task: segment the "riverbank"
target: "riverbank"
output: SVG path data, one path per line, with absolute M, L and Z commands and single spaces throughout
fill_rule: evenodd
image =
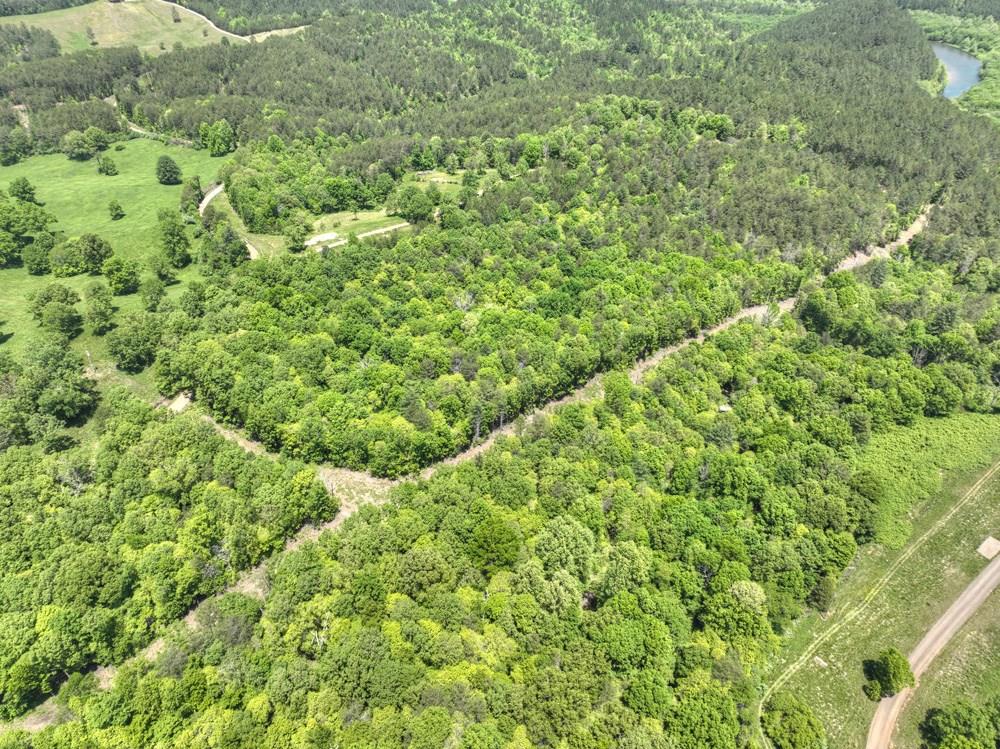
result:
M 949 70 L 949 79 L 945 87 L 945 96 L 953 99 L 964 109 L 989 116 L 1000 122 L 1000 22 L 989 18 L 968 18 L 925 11 L 911 11 L 913 18 L 935 44 L 935 53 L 948 70 L 950 62 L 953 68 L 961 66 L 962 70 Z M 949 59 L 943 60 L 942 55 L 946 55 Z M 979 62 L 978 69 L 973 61 Z

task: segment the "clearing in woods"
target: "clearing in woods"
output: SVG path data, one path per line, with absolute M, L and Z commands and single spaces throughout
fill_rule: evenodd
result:
M 124 143 L 121 151 L 113 147 L 105 153 L 118 167 L 119 175 L 105 176 L 97 174 L 96 160 L 73 161 L 61 154 L 34 156 L 12 166 L 0 167 L 0 189 L 5 189 L 16 177 L 25 177 L 35 186 L 37 198 L 58 221 L 52 226 L 58 236 L 72 237 L 89 232 L 97 234 L 109 242 L 117 255 L 140 261 L 147 276 L 146 261 L 159 250 L 156 215 L 160 209 L 178 209 L 182 187 L 160 185 L 154 175 L 159 155 L 168 154 L 178 163 L 185 178 L 198 174 L 203 185 L 211 183 L 225 159 L 210 157 L 206 151 L 166 145 L 150 139 L 137 138 Z M 53 282 L 58 282 L 81 293 L 90 284 L 102 278 L 83 274 L 67 278 L 30 275 L 24 267 L 0 269 L 0 351 L 20 356 L 31 344 L 40 329 L 28 311 L 27 296 Z M 117 371 L 109 360 L 104 339 L 85 333 L 73 341 L 73 346 L 105 381 L 133 382 L 150 380 L 136 391 L 144 397 L 155 394 L 148 372 L 134 378 Z M 186 281 L 198 277 L 198 271 L 190 266 L 177 273 L 180 283 L 168 287 L 168 296 L 176 297 L 183 291 Z M 120 313 L 139 309 L 141 305 L 138 294 L 114 298 Z M 125 218 L 111 220 L 107 204 L 113 199 L 119 201 L 125 212 Z
M 96 47 L 135 46 L 146 53 L 155 55 L 171 49 L 178 43 L 188 47 L 216 43 L 225 35 L 202 19 L 178 9 L 179 22 L 173 21 L 173 8 L 167 4 L 149 0 L 131 0 L 115 3 L 101 0 L 85 5 L 35 14 L 0 17 L 0 23 L 11 24 L 23 23 L 48 30 L 55 36 L 64 54 Z M 87 33 L 87 28 L 93 31 L 95 46 Z
M 863 748 L 876 705 L 863 695 L 863 663 L 891 645 L 907 654 L 987 563 L 975 550 L 984 538 L 1000 529 L 1000 470 L 990 472 L 1000 454 L 1000 417 L 965 413 L 942 419 L 922 419 L 912 426 L 874 438 L 858 462 L 883 477 L 893 509 L 878 530 L 889 543 L 865 546 L 842 578 L 831 611 L 824 617 L 810 611 L 793 625 L 765 683 L 794 692 L 810 704 L 826 728 L 831 746 L 847 749 Z M 901 546 L 903 528 L 910 529 L 910 541 Z M 960 636 L 951 647 L 958 647 Z

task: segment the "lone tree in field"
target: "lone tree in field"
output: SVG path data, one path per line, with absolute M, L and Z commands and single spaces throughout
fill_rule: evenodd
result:
M 915 685 L 915 679 L 908 661 L 904 655 L 896 648 L 889 648 L 881 653 L 875 663 L 873 676 L 881 688 L 881 697 L 890 697 L 905 689 Z
M 99 174 L 107 176 L 115 176 L 119 173 L 116 163 L 109 157 L 99 155 L 97 159 L 97 170 Z
M 163 155 L 158 158 L 156 169 L 156 176 L 159 183 L 166 185 L 173 185 L 180 184 L 181 180 L 181 169 L 173 159 L 167 155 Z

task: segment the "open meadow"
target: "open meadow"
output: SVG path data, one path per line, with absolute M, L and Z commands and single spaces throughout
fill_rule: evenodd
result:
M 0 24 L 27 24 L 48 30 L 55 36 L 64 53 L 97 47 L 136 46 L 142 51 L 154 55 L 172 49 L 178 44 L 189 47 L 218 42 L 224 35 L 203 19 L 180 9 L 175 22 L 173 10 L 169 5 L 153 0 L 130 0 L 115 3 L 100 0 L 85 5 L 35 14 L 1 17 Z M 93 43 L 87 32 L 89 28 L 93 33 Z
M 36 187 L 37 198 L 57 220 L 52 229 L 60 236 L 71 237 L 92 232 L 107 240 L 118 256 L 145 261 L 158 246 L 157 214 L 160 209 L 176 209 L 179 204 L 181 185 L 159 185 L 155 176 L 156 161 L 161 154 L 169 154 L 181 168 L 184 179 L 198 174 L 204 186 L 211 182 L 224 161 L 209 156 L 207 152 L 163 144 L 154 140 L 138 138 L 124 143 L 122 150 L 109 149 L 107 154 L 117 164 L 119 175 L 103 176 L 97 173 L 96 161 L 71 161 L 61 154 L 35 156 L 13 166 L 0 167 L 0 187 L 5 188 L 14 178 L 25 177 Z M 79 293 L 94 279 L 86 274 L 57 280 L 52 275 L 32 276 L 22 267 L 0 270 L 0 331 L 4 335 L 0 350 L 20 355 L 29 346 L 38 327 L 26 307 L 29 294 L 56 280 Z M 103 340 L 84 333 L 73 344 L 97 363 L 104 359 Z M 180 294 L 186 280 L 196 272 L 187 267 L 178 274 L 179 283 L 169 287 L 168 296 Z M 138 308 L 139 302 L 136 295 L 116 297 L 116 303 L 122 311 Z M 107 207 L 110 200 L 118 200 L 125 212 L 124 218 L 112 220 Z

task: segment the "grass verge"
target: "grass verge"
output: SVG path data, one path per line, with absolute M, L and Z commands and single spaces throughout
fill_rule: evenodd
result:
M 843 576 L 831 611 L 825 617 L 812 612 L 802 617 L 784 637 L 783 646 L 764 681 L 772 684 L 794 664 L 798 667 L 783 686 L 807 700 L 826 727 L 831 748 L 848 749 L 863 747 L 875 705 L 864 696 L 862 662 L 892 645 L 907 653 L 987 562 L 975 552 L 982 539 L 1000 529 L 1000 478 L 988 482 L 954 513 L 949 513 L 981 473 L 1000 455 L 1000 417 L 963 413 L 944 419 L 927 419 L 873 440 L 859 461 L 875 470 L 891 471 L 894 532 L 910 527 L 912 540 L 900 549 L 877 543 L 864 548 Z

